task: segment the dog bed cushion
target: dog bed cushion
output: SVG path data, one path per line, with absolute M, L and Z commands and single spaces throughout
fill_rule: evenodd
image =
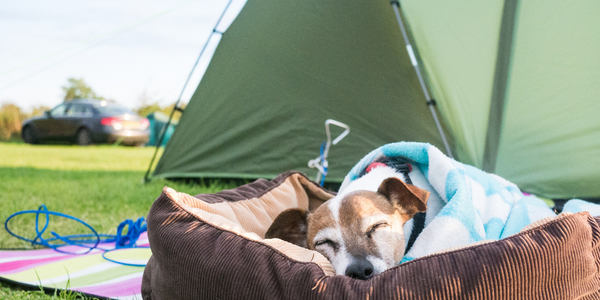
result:
M 424 256 L 390 269 L 369 280 L 358 280 L 345 276 L 336 276 L 329 262 L 321 254 L 275 239 L 262 239 L 273 219 L 283 210 L 294 207 L 313 208 L 335 195 L 298 173 L 289 171 L 271 181 L 261 180 L 221 193 L 190 196 L 166 187 L 153 205 L 148 216 L 148 232 L 152 255 L 143 275 L 142 294 L 145 299 L 406 299 L 600 299 L 600 218 L 593 218 L 588 213 L 564 214 L 538 221 L 516 234 L 497 241 L 486 242 Z

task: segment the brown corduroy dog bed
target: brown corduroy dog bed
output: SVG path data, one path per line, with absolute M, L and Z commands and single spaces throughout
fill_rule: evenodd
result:
M 336 276 L 330 263 L 321 254 L 275 239 L 262 239 L 274 218 L 282 211 L 290 207 L 314 208 L 335 195 L 298 173 L 290 172 L 282 174 L 272 181 L 261 180 L 230 190 L 214 194 L 202 194 L 194 197 L 166 188 L 153 205 L 147 218 L 150 243 L 153 254 L 145 270 L 142 286 L 143 299 L 424 299 L 600 299 L 600 218 L 592 218 L 588 213 L 566 214 L 540 221 L 527 227 L 520 233 L 498 241 L 477 244 L 430 255 L 397 266 L 369 280 L 362 281 L 345 276 Z

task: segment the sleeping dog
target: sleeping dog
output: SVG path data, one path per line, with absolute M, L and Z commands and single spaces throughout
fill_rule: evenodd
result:
M 398 264 L 404 255 L 406 245 L 405 230 L 410 234 L 410 228 L 403 229 L 405 223 L 413 218 L 416 214 L 427 210 L 426 204 L 430 194 L 428 190 L 406 183 L 408 174 L 399 172 L 394 168 L 381 163 L 374 163 L 369 168 L 369 172 L 346 187 L 342 192 L 319 207 L 312 214 L 302 209 L 289 209 L 283 212 L 276 218 L 266 234 L 266 238 L 278 238 L 320 252 L 330 261 L 338 275 L 345 275 L 359 279 L 367 279 Z M 432 190 L 431 186 L 427 183 L 426 188 Z

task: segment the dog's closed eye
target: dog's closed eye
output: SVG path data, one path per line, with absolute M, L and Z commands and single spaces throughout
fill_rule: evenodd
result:
M 336 252 L 339 247 L 339 245 L 335 242 L 329 239 L 323 239 L 325 240 L 320 240 L 314 243 L 315 248 L 321 246 L 328 246 L 335 250 Z
M 366 233 L 367 237 L 370 238 L 372 237 L 372 235 L 377 229 L 389 226 L 390 225 L 386 222 L 381 222 L 373 224 L 371 227 L 370 226 Z

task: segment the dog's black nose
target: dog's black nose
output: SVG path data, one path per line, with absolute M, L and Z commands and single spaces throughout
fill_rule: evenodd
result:
M 346 270 L 345 275 L 350 277 L 363 280 L 371 278 L 373 275 L 373 266 L 368 260 L 364 259 L 355 262 L 348 266 Z

